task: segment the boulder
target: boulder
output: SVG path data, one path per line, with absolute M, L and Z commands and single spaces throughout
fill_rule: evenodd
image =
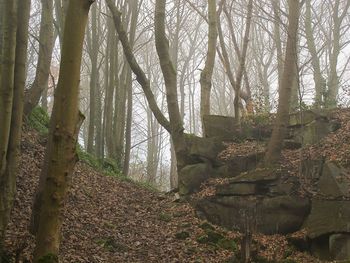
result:
M 282 182 L 281 177 L 282 171 L 274 169 L 265 169 L 258 169 L 243 173 L 236 177 L 228 179 L 228 183 L 221 185 L 217 186 L 216 194 L 220 196 L 227 195 L 236 195 L 240 196 L 247 195 L 262 196 L 266 196 L 270 197 L 282 195 L 288 195 L 292 193 L 297 187 L 299 183 L 295 177 L 290 177 Z
M 348 171 L 333 162 L 326 162 L 323 167 L 321 176 L 319 180 L 318 185 L 319 194 L 329 197 L 333 198 L 337 198 L 350 197 L 350 182 L 349 175 Z
M 200 163 L 196 164 L 188 165 L 181 169 L 179 173 L 179 194 L 182 195 L 188 195 L 197 191 L 200 189 L 200 185 L 205 181 L 211 177 L 212 172 L 212 168 L 210 164 L 211 163 Z
M 217 177 L 229 178 L 237 176 L 242 173 L 256 169 L 257 166 L 264 156 L 265 152 L 258 152 L 256 153 L 252 153 L 247 155 L 243 155 L 235 156 L 225 161 L 224 162 L 221 166 L 217 167 L 216 170 Z
M 312 204 L 311 212 L 306 221 L 304 226 L 307 230 L 307 234 L 309 238 L 314 239 L 325 235 L 329 235 L 335 233 L 350 233 L 350 201 L 325 200 L 313 199 Z
M 205 115 L 203 118 L 203 123 L 206 137 L 214 137 L 219 138 L 222 140 L 232 140 L 237 139 L 235 135 L 237 131 L 237 127 L 235 123 L 235 118 L 231 117 L 215 115 Z
M 208 160 L 212 161 L 210 162 L 215 162 L 218 154 L 225 149 L 225 147 L 222 142 L 223 141 L 216 139 L 218 138 L 204 138 L 193 135 L 186 135 L 186 141 L 188 148 L 188 154 L 189 154 L 191 158 L 203 161 L 203 159 Z
M 350 261 L 350 234 L 334 234 L 329 237 L 329 247 L 330 255 L 331 259 L 335 260 L 344 261 Z
M 244 196 L 214 196 L 199 200 L 196 205 L 197 212 L 211 222 L 233 230 L 244 231 L 247 219 L 246 214 L 253 214 L 250 220 L 254 220 L 255 231 L 265 234 L 284 234 L 293 232 L 299 229 L 306 217 L 309 211 L 309 201 L 306 199 L 284 195 L 284 196 L 258 198 L 253 196 L 246 197 Z
M 312 122 L 316 120 L 324 119 L 328 119 L 328 116 L 327 112 L 318 110 L 307 110 L 300 112 L 296 112 L 289 115 L 289 126 L 303 126 Z
M 330 119 L 327 115 L 314 113 L 314 111 L 306 111 L 303 120 L 298 119 L 299 113 L 290 115 L 290 123 L 289 130 L 286 140 L 287 138 L 286 146 L 295 146 L 299 144 L 304 145 L 302 146 L 313 144 L 318 142 L 330 133 L 336 131 L 340 126 L 340 122 L 335 119 Z M 290 142 L 293 142 L 292 145 Z
M 216 190 L 216 195 L 222 195 L 220 196 L 227 195 L 256 195 L 259 191 L 259 190 L 256 184 L 252 183 L 236 183 L 234 184 L 227 184 L 218 186 Z
M 317 182 L 322 174 L 322 172 L 325 161 L 324 159 L 310 160 L 312 159 L 304 159 L 306 160 L 301 160 L 301 166 L 302 170 L 301 172 L 304 178 L 311 182 Z
M 236 177 L 230 179 L 229 182 L 232 183 L 256 183 L 265 184 L 270 183 L 276 181 L 280 178 L 280 173 L 277 171 L 273 169 L 263 168 L 259 168 L 261 169 L 257 169 L 244 173 L 243 173 Z

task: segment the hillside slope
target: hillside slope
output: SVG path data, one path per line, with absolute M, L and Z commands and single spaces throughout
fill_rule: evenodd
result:
M 60 254 L 61 262 L 88 262 L 92 263 L 103 262 L 238 262 L 233 259 L 234 254 L 239 254 L 240 234 L 231 232 L 210 225 L 196 218 L 194 210 L 186 202 L 174 202 L 172 195 L 153 192 L 143 187 L 119 178 L 106 176 L 96 171 L 81 161 L 76 166 L 64 215 L 63 235 Z M 11 258 L 17 257 L 18 262 L 31 262 L 31 256 L 34 246 L 34 239 L 27 230 L 30 219 L 32 199 L 39 179 L 40 169 L 43 160 L 45 140 L 34 131 L 26 127 L 22 140 L 22 151 L 18 181 L 18 191 L 6 240 L 6 248 Z M 257 236 L 254 241 L 258 251 L 260 260 L 255 262 L 319 262 L 308 255 L 295 251 L 283 236 Z M 269 258 L 278 261 L 265 261 Z

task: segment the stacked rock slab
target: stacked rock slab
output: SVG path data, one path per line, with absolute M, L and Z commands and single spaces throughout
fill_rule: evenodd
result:
M 307 235 L 311 242 L 311 249 L 313 254 L 324 260 L 350 260 L 350 174 L 343 168 L 332 162 L 325 162 L 321 168 L 318 183 L 318 193 L 312 200 L 312 207 L 311 212 L 304 225 L 307 230 Z
M 274 170 L 266 169 L 258 169 L 230 179 L 229 183 L 224 185 L 218 186 L 216 190 L 216 195 L 199 200 L 196 205 L 197 210 L 200 216 L 204 216 L 210 222 L 235 230 L 244 231 L 248 224 L 257 232 L 267 234 L 284 234 L 293 232 L 299 229 L 304 221 L 309 212 L 310 208 L 308 199 L 291 195 L 296 182 L 292 180 L 285 182 L 281 182 L 281 173 Z
M 293 149 L 297 145 L 304 146 L 312 144 L 317 143 L 323 138 L 340 127 L 339 121 L 332 117 L 330 113 L 326 111 L 314 110 L 305 110 L 307 111 L 297 112 L 290 115 L 289 124 L 289 134 L 285 142 L 286 146 L 292 145 Z

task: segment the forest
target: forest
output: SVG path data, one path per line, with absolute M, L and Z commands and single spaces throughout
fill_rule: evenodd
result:
M 227 263 L 231 262 L 286 263 L 350 262 L 350 32 L 350 0 L 0 0 L 0 263 L 115 262 L 190 262 Z

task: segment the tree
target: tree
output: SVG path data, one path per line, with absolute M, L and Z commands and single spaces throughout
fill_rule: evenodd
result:
M 208 0 L 208 22 L 209 26 L 208 35 L 208 49 L 206 59 L 205 66 L 201 74 L 200 80 L 201 88 L 201 101 L 200 108 L 202 123 L 203 132 L 203 136 L 205 136 L 205 129 L 204 124 L 203 117 L 210 114 L 210 93 L 212 84 L 211 79 L 212 81 L 213 67 L 214 69 L 216 51 L 217 35 L 218 35 L 217 30 L 217 22 L 216 1 L 214 0 Z
M 35 78 L 31 88 L 26 92 L 25 99 L 24 112 L 27 116 L 39 102 L 43 92 L 47 88 L 48 84 L 48 79 L 50 74 L 50 70 L 52 55 L 54 43 L 53 26 L 53 0 L 41 0 L 42 7 L 40 28 L 39 41 L 39 51 L 36 72 Z
M 289 22 L 287 32 L 288 34 L 285 55 L 283 74 L 281 81 L 281 85 L 279 88 L 279 101 L 276 119 L 271 138 L 268 144 L 267 151 L 264 161 L 266 165 L 273 165 L 277 163 L 281 156 L 283 141 L 286 134 L 287 128 L 289 121 L 289 111 L 292 88 L 291 84 L 296 75 L 297 51 L 297 39 L 300 5 L 299 0 L 288 0 L 289 7 L 288 22 Z
M 45 158 L 44 166 L 40 180 L 42 185 L 40 196 L 36 201 L 41 203 L 39 211 L 39 222 L 36 237 L 36 245 L 34 255 L 34 262 L 58 262 L 58 254 L 60 239 L 60 233 L 62 222 L 62 215 L 63 207 L 70 181 L 72 171 L 77 160 L 76 149 L 76 143 L 80 125 L 83 119 L 81 114 L 78 109 L 80 70 L 85 27 L 87 22 L 89 9 L 93 1 L 89 0 L 75 0 L 69 2 L 65 23 L 59 79 L 56 91 L 50 126 L 48 142 Z
M 311 8 L 311 0 L 306 0 L 305 21 L 305 30 L 307 45 L 309 51 L 311 56 L 311 62 L 313 69 L 313 75 L 315 86 L 315 104 L 316 108 L 324 106 L 324 100 L 323 96 L 325 95 L 326 89 L 326 80 L 322 75 L 319 57 L 313 35 L 312 31 Z
M 89 43 L 89 54 L 91 63 L 90 86 L 90 100 L 89 117 L 88 140 L 87 148 L 87 152 L 92 154 L 96 152 L 94 146 L 95 137 L 96 113 L 96 104 L 97 83 L 99 73 L 98 68 L 98 53 L 99 49 L 98 45 L 97 24 L 97 7 L 95 4 L 92 8 L 91 17 L 91 43 Z
M 11 152 L 14 140 L 11 136 L 12 116 L 14 92 L 15 64 L 16 42 L 17 20 L 17 1 L 5 1 L 3 4 L 3 17 L 1 17 L 2 21 L 2 43 L 0 67 L 0 139 L 0 211 L 0 259 L 1 261 L 2 245 L 5 231 L 8 221 L 11 208 L 14 191 L 13 178 L 9 177 L 8 169 L 11 161 L 7 158 L 10 156 L 13 157 L 14 152 Z
M 232 40 L 235 47 L 236 55 L 238 59 L 239 63 L 237 73 L 235 79 L 231 67 L 231 63 L 229 57 L 225 44 L 223 31 L 220 22 L 218 24 L 218 28 L 221 50 L 221 59 L 233 90 L 235 91 L 234 106 L 235 120 L 238 128 L 240 128 L 241 124 L 240 102 L 241 98 L 241 89 L 243 77 L 246 72 L 245 66 L 251 25 L 253 8 L 253 0 L 249 0 L 247 9 L 247 13 L 245 29 L 242 43 L 242 49 L 239 48 L 233 29 L 233 22 L 232 22 L 225 5 L 225 0 L 221 4 L 223 9 L 229 22 L 229 26 Z M 247 97 L 246 100 L 247 104 L 252 103 L 248 100 L 250 100 L 250 90 L 248 90 L 247 94 L 242 98 Z

